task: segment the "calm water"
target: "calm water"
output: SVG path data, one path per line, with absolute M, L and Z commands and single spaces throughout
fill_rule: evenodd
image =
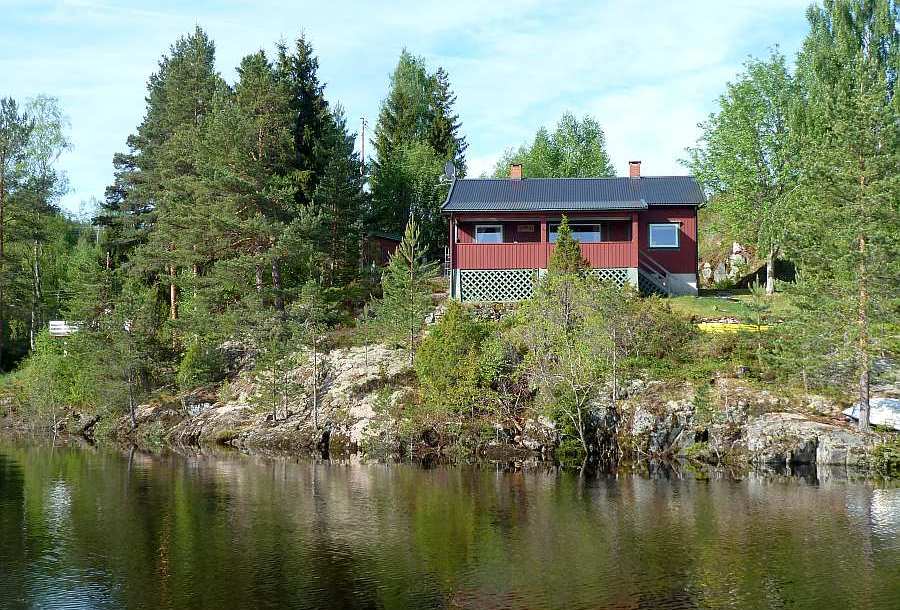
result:
M 152 457 L 81 448 L 27 445 L 0 439 L 0 608 L 620 608 L 900 608 L 900 489 L 848 482 L 752 477 L 738 482 L 633 476 L 585 479 L 549 471 L 506 473 L 489 468 L 441 468 L 428 470 L 406 465 L 354 465 L 239 456 Z

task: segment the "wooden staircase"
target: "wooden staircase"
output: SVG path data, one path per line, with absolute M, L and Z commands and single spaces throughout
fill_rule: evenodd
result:
M 672 289 L 672 282 L 670 273 L 646 251 L 642 249 L 639 253 L 638 262 L 638 286 L 641 291 L 646 294 L 655 293 L 664 296 L 669 296 L 673 294 Z

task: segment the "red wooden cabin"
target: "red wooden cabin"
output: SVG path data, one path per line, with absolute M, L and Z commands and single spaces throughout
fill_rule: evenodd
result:
M 561 217 L 565 215 L 587 261 L 600 277 L 623 284 L 628 282 L 647 292 L 670 294 L 697 294 L 697 210 L 704 200 L 701 190 L 692 176 L 640 176 L 640 162 L 631 162 L 629 178 L 585 178 L 531 179 L 522 177 L 521 166 L 512 165 L 509 179 L 462 179 L 454 181 L 442 210 L 449 217 L 450 235 L 448 253 L 452 297 L 464 301 L 515 301 L 530 298 L 535 280 L 546 270 Z
M 389 262 L 392 255 L 400 243 L 402 238 L 398 235 L 376 231 L 370 231 L 363 240 L 362 247 L 362 261 L 363 266 L 380 267 L 386 266 Z

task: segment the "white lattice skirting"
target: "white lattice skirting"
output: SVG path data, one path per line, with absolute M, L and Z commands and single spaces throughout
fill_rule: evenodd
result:
M 498 302 L 519 301 L 528 299 L 532 296 L 537 273 L 537 269 L 509 269 L 507 270 L 459 270 L 459 293 L 461 301 L 470 302 Z
M 612 282 L 621 287 L 622 287 L 629 283 L 634 283 L 632 276 L 631 270 L 627 268 L 596 268 L 591 270 L 593 274 L 597 276 L 602 281 L 607 281 Z
M 536 280 L 544 270 L 532 269 L 506 269 L 504 270 L 459 270 L 455 271 L 453 296 L 465 302 L 514 302 L 528 299 L 532 297 Z M 637 269 L 627 268 L 605 268 L 591 270 L 601 280 L 614 282 L 621 287 L 627 284 L 638 285 Z

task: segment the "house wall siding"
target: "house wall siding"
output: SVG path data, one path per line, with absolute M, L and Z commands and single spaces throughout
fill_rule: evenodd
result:
M 607 225 L 611 241 L 594 244 L 582 244 L 582 252 L 594 268 L 628 268 L 637 266 L 638 250 L 645 252 L 671 273 L 680 274 L 697 274 L 697 223 L 696 210 L 693 206 L 654 207 L 637 213 L 637 222 L 611 222 Z M 452 243 L 453 267 L 459 269 L 500 269 L 545 268 L 553 245 L 540 241 L 547 224 L 559 218 L 559 214 L 510 213 L 501 215 L 453 214 L 457 224 L 456 238 Z M 674 222 L 680 225 L 679 246 L 677 250 L 649 249 L 649 224 L 661 222 Z M 519 243 L 489 244 L 474 244 L 474 233 L 476 224 L 503 224 L 505 241 Z M 630 212 L 573 212 L 565 215 L 573 222 L 583 219 L 620 219 L 632 216 Z M 520 233 L 517 227 L 522 224 L 534 224 L 534 233 Z M 631 241 L 631 234 L 637 230 L 637 240 Z
M 697 272 L 697 222 L 696 207 L 679 207 L 653 208 L 643 211 L 639 215 L 639 246 L 641 251 L 646 252 L 655 260 L 670 272 L 680 274 Z M 649 224 L 654 223 L 665 223 L 668 222 L 680 224 L 679 249 L 649 249 Z

